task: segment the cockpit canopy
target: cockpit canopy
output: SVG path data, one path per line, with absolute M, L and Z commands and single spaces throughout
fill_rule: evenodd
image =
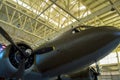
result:
M 75 27 L 72 31 L 73 34 L 80 32 L 81 30 L 78 26 L 76 29 Z

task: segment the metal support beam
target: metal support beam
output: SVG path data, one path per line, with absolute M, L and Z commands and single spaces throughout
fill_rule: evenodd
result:
M 114 8 L 119 15 L 120 17 L 120 12 L 118 8 L 116 6 L 113 1 L 109 0 L 108 0 L 113 7 L 113 10 Z
M 59 32 L 57 30 L 52 27 L 49 27 L 51 26 L 43 22 L 33 18 L 33 17 L 26 14 L 27 13 L 22 12 L 14 7 L 4 2 L 3 3 L 3 4 L 9 7 L 22 14 L 30 18 L 31 18 L 36 21 L 44 25 L 50 29 L 55 30 L 53 31 Z
M 39 14 L 34 18 L 36 19 L 42 14 L 55 3 L 51 3 L 50 5 Z M 56 2 L 58 0 L 53 1 Z
M 0 11 L 1 9 L 3 5 L 4 4 L 2 4 L 4 0 L 1 0 L 0 3 Z
M 72 15 L 70 12 L 59 5 L 54 1 L 53 0 L 49 0 L 56 5 L 58 7 L 64 11 L 72 17 L 77 21 L 79 22 L 79 19 Z
M 65 30 L 64 28 L 63 32 L 72 28 L 71 26 L 75 27 L 82 24 L 82 23 L 94 18 L 96 16 L 98 16 L 107 12 L 111 11 L 111 8 L 114 6 L 111 5 L 109 5 L 105 7 L 87 16 L 81 19 L 80 18 L 78 23 L 77 21 L 65 27 Z M 115 2 L 114 5 L 119 6 L 120 6 L 120 0 L 119 0 Z
M 24 32 L 27 34 L 32 35 L 30 36 L 34 36 L 40 39 L 42 39 L 46 41 L 48 41 L 48 40 L 36 35 L 24 30 L 20 29 L 18 29 L 22 31 L 21 32 L 23 31 Z M 17 29 L 19 28 L 17 28 L 13 25 L 4 21 L 0 20 L 0 25 L 4 25 L 3 24 L 8 25 L 13 28 Z M 6 26 L 4 26 L 4 27 L 5 27 Z
M 120 61 L 118 51 L 116 51 L 116 55 L 118 64 L 118 69 L 120 74 Z
M 8 29 L 18 32 L 16 31 L 20 31 L 22 35 L 23 33 L 29 36 L 30 34 L 31 36 L 31 37 L 28 38 L 32 38 L 32 35 L 34 37 L 38 39 L 39 41 L 43 41 L 42 42 L 41 44 L 40 42 L 38 46 L 45 42 L 49 41 L 48 40 L 44 38 L 38 36 L 27 31 L 17 28 L 13 25 L 4 21 L 0 20 L 0 25 L 4 27 L 5 29 L 10 28 Z M 20 39 L 17 35 L 16 37 L 17 33 L 15 36 L 15 34 L 13 35 L 12 33 L 13 38 L 14 38 L 18 40 L 23 41 L 29 44 L 33 47 L 37 47 L 36 46 L 32 46 L 33 43 L 32 42 L 27 40 L 24 38 Z M 8 28 L 8 26 L 9 26 L 9 27 Z M 27 37 L 27 36 L 26 35 L 26 37 Z
M 3 0 L 0 0 L 0 6 L 2 4 Z

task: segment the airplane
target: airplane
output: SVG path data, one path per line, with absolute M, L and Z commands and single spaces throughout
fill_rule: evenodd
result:
M 11 43 L 11 44 L 7 46 L 4 53 L 0 55 L 2 55 L 2 57 L 0 59 L 0 77 L 4 79 L 4 78 L 10 80 L 8 79 L 19 80 L 51 80 L 71 80 L 75 77 L 78 72 L 80 77 L 81 74 L 83 78 L 89 78 L 88 80 L 97 80 L 97 75 L 98 77 L 99 72 L 94 69 L 95 68 L 88 67 L 92 64 L 98 61 L 107 55 L 112 51 L 119 45 L 120 41 L 120 29 L 116 28 L 117 27 L 108 26 L 92 27 L 88 29 L 82 30 L 80 30 L 79 26 L 71 29 L 61 34 L 54 39 L 41 46 L 34 50 L 28 45 L 22 42 L 15 43 L 8 33 L 5 31 L 4 27 L 1 27 L 0 25 L 0 33 L 5 39 Z M 64 75 L 68 75 L 69 78 L 65 79 L 63 79 L 67 77 L 61 76 Z M 85 74 L 90 74 L 86 77 Z

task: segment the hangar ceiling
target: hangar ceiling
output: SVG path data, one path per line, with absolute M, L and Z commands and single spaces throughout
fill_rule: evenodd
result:
M 0 26 L 2 26 L 13 38 L 16 42 L 22 41 L 28 44 L 32 47 L 35 48 L 45 43 L 59 34 L 73 27 L 75 27 L 79 25 L 101 26 L 113 26 L 120 27 L 120 0 L 0 0 Z M 1 42 L 8 44 L 8 42 L 4 39 L 2 37 L 0 38 Z

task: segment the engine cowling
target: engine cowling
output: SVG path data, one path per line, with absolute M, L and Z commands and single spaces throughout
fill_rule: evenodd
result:
M 17 43 L 17 46 L 24 52 L 26 53 L 23 55 L 30 55 L 26 60 L 25 63 L 25 69 L 27 69 L 31 67 L 33 65 L 34 61 L 34 55 L 32 55 L 31 56 L 32 51 L 31 47 L 23 43 Z M 9 58 L 9 59 L 12 65 L 16 68 L 20 67 L 19 66 L 19 62 L 20 64 L 21 59 L 25 58 L 19 54 L 21 53 L 17 50 L 19 49 L 16 49 L 13 45 L 9 46 L 11 47 L 9 50 L 9 56 L 8 54 Z
M 89 67 L 79 72 L 72 74 L 69 75 L 70 78 L 74 79 L 87 80 L 97 80 L 97 76 L 100 74 L 92 67 Z
M 23 57 L 18 54 L 20 54 L 18 50 L 12 45 L 11 45 L 7 46 L 7 48 L 5 50 L 5 51 L 4 55 L 2 59 L 0 59 L 0 77 L 3 77 L 8 78 L 17 71 L 17 70 L 19 66 L 20 61 L 22 58 Z M 32 51 L 31 47 L 23 43 L 17 43 L 17 45 L 22 51 L 26 53 L 26 55 L 31 53 L 33 53 L 29 51 Z M 33 64 L 34 64 L 34 59 L 35 59 L 34 55 L 31 55 L 30 57 L 26 59 L 25 64 L 25 69 L 27 70 L 31 69 Z

